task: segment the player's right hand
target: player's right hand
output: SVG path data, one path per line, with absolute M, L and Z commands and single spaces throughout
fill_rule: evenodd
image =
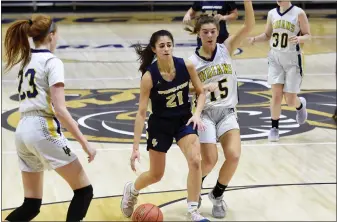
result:
M 255 41 L 255 38 L 254 37 L 250 37 L 248 38 L 248 42 L 250 45 L 254 45 Z
M 191 16 L 188 14 L 186 14 L 183 19 L 183 23 L 188 25 L 189 24 L 191 20 Z
M 217 88 L 218 90 L 219 85 L 218 87 L 218 83 L 209 83 L 205 85 L 204 84 L 204 89 L 205 91 L 214 92 Z
M 131 168 L 135 173 L 136 171 L 135 162 L 136 158 L 140 164 L 140 154 L 138 149 L 133 149 L 132 154 L 130 158 L 130 162 Z
M 87 153 L 88 157 L 88 161 L 89 163 L 93 161 L 96 155 L 96 149 L 92 147 L 91 146 L 87 141 L 86 145 L 85 143 L 83 147 L 82 145 L 83 150 Z

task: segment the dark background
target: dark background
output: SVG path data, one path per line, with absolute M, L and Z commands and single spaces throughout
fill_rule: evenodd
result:
M 1 5 L 2 9 L 2 13 L 29 13 L 40 12 L 44 13 L 53 12 L 71 12 L 75 13 L 92 12 L 132 12 L 166 11 L 187 11 L 192 4 L 192 1 L 2 1 Z M 320 10 L 328 9 L 331 10 L 336 10 L 336 2 L 315 0 L 317 1 L 292 1 L 292 3 L 301 7 L 305 10 L 311 10 L 309 9 Z M 276 0 L 271 1 L 253 1 L 255 11 L 256 10 L 270 10 L 276 6 Z M 243 10 L 243 1 L 237 1 L 238 10 Z

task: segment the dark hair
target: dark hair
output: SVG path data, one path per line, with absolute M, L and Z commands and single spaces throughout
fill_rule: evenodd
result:
M 8 29 L 6 33 L 4 45 L 5 49 L 5 55 L 7 62 L 6 66 L 6 70 L 10 69 L 15 65 L 22 61 L 23 61 L 22 66 L 23 67 L 29 63 L 31 57 L 30 46 L 29 42 L 28 37 L 32 37 L 35 44 L 44 41 L 45 37 L 51 32 L 56 32 L 56 25 L 52 21 L 51 17 L 46 15 L 36 15 L 31 18 L 33 19 L 25 20 L 21 20 L 17 21 L 11 25 Z
M 193 27 L 193 30 L 188 27 L 186 27 L 183 29 L 193 34 L 197 34 L 200 30 L 202 25 L 211 23 L 215 25 L 217 25 L 216 26 L 218 30 L 220 29 L 219 25 L 219 21 L 212 16 L 208 16 L 207 14 L 203 14 L 196 18 L 196 22 L 195 23 L 192 27 Z
M 150 41 L 148 45 L 144 48 L 139 43 L 134 46 L 135 50 L 139 57 L 138 60 L 139 60 L 141 64 L 139 68 L 139 72 L 140 70 L 143 75 L 146 71 L 148 66 L 151 65 L 152 62 L 154 58 L 155 54 L 152 50 L 152 48 L 155 48 L 155 44 L 158 40 L 159 38 L 163 36 L 167 36 L 171 39 L 173 44 L 174 44 L 174 41 L 173 36 L 169 31 L 165 30 L 160 30 L 158 31 L 153 33 L 150 39 Z

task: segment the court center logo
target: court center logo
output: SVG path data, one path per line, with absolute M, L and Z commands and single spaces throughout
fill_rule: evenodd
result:
M 98 89 L 96 90 L 66 90 L 66 101 L 68 109 L 73 117 L 78 123 L 81 130 L 89 141 L 100 142 L 133 143 L 133 138 L 134 122 L 138 108 L 139 94 L 139 89 Z M 271 93 L 270 89 L 265 81 L 254 79 L 245 79 L 241 78 L 239 81 L 239 104 L 237 107 L 237 113 L 241 131 L 241 140 L 247 140 L 266 139 L 271 125 L 269 103 L 270 105 Z M 281 136 L 294 135 L 312 130 L 316 127 L 320 127 L 332 129 L 337 129 L 331 117 L 336 105 L 335 96 L 337 91 L 333 90 L 308 90 L 301 92 L 301 96 L 305 97 L 308 101 L 307 108 L 309 113 L 307 122 L 303 125 L 299 126 L 296 121 L 296 112 L 294 108 L 290 108 L 283 101 L 282 112 L 279 123 L 279 127 Z M 17 109 L 13 109 L 2 114 L 2 127 L 9 130 L 14 131 L 18 123 L 20 116 Z M 74 139 L 71 134 L 64 129 L 64 135 L 69 139 Z M 146 142 L 146 133 L 144 129 L 141 139 L 142 144 Z M 12 100 L 18 101 L 18 94 L 11 96 Z

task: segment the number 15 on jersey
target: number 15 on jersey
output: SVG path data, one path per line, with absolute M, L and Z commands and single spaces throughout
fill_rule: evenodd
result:
M 218 82 L 218 88 L 220 93 L 220 97 L 221 99 L 225 99 L 228 95 L 228 87 L 226 86 L 227 78 L 225 78 L 219 81 Z M 210 100 L 213 102 L 217 100 L 218 99 L 215 94 L 215 92 L 211 92 L 210 96 L 211 96 Z

